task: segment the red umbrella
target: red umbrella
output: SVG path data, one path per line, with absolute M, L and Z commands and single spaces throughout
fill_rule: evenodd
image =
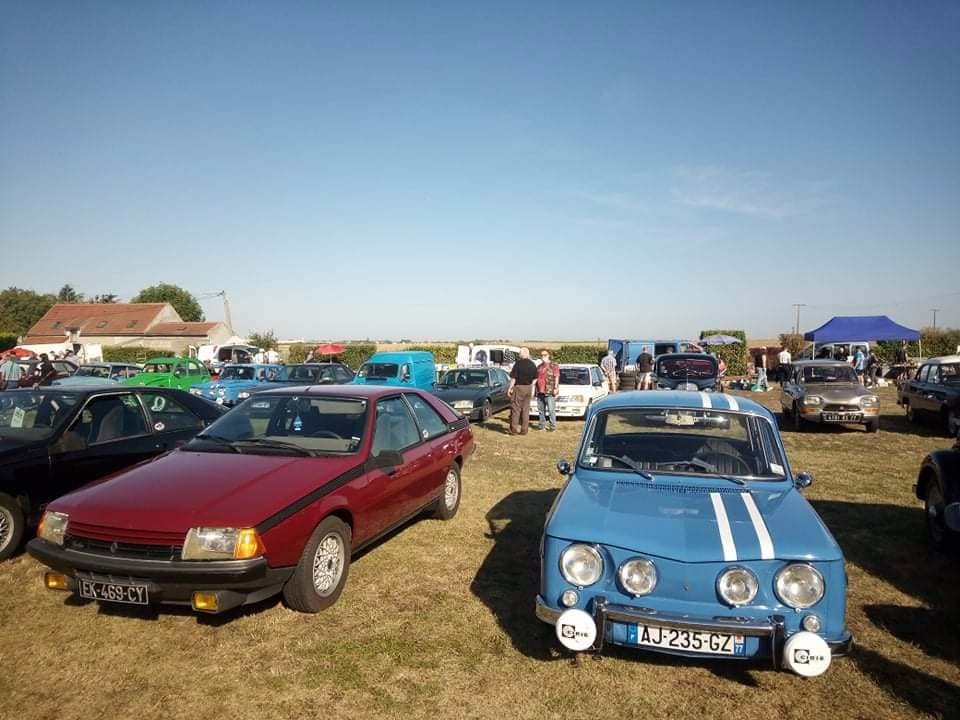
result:
M 342 345 L 335 343 L 325 343 L 327 344 L 320 345 L 314 348 L 314 354 L 321 355 L 337 355 L 343 353 L 346 348 Z
M 34 355 L 32 351 L 17 347 L 16 347 L 8 351 L 11 353 L 19 357 L 28 357 Z

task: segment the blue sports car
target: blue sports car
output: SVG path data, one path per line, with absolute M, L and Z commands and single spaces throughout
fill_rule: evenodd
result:
M 248 393 L 262 383 L 272 382 L 281 375 L 284 366 L 268 364 L 226 364 L 217 379 L 204 383 L 193 385 L 190 389 L 190 393 L 225 406 L 231 407 L 249 395 L 239 396 L 244 392 Z
M 589 410 L 575 466 L 561 460 L 557 467 L 567 478 L 548 515 L 541 546 L 541 583 L 536 605 L 537 618 L 555 626 L 558 639 L 568 650 L 600 652 L 606 643 L 684 656 L 762 660 L 808 677 L 826 672 L 832 657 L 847 653 L 852 640 L 845 623 L 846 576 L 842 551 L 818 515 L 799 491 L 812 482 L 808 473 L 792 474 L 773 415 L 764 407 L 747 399 L 716 393 L 655 391 L 619 393 L 595 403 Z

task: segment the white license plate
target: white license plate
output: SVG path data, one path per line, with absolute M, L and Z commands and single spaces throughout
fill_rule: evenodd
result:
M 149 605 L 148 587 L 144 585 L 133 585 L 85 580 L 78 579 L 79 596 L 89 599 L 101 601 L 141 605 Z
M 860 413 L 823 413 L 823 420 L 829 422 L 859 422 L 862 417 Z
M 745 636 L 718 632 L 685 630 L 652 625 L 638 624 L 628 626 L 628 643 L 635 645 L 659 648 L 683 652 L 719 655 L 745 656 Z

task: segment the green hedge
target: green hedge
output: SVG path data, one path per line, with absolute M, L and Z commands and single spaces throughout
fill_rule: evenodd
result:
M 920 344 L 922 344 L 923 357 L 927 358 L 955 354 L 960 343 L 960 329 L 952 328 L 936 328 L 928 327 L 921 330 L 921 343 L 914 342 L 908 343 L 907 350 L 909 357 L 916 359 L 920 354 Z M 877 352 L 882 361 L 893 362 L 895 358 L 895 353 L 900 344 L 896 341 L 883 341 L 876 344 Z
M 344 343 L 345 352 L 333 358 L 347 365 L 355 370 L 376 351 L 376 345 L 372 343 Z M 289 346 L 287 362 L 292 364 L 302 363 L 310 352 L 319 343 L 295 343 Z M 317 359 L 323 360 L 330 359 L 325 356 Z
M 726 374 L 730 376 L 747 375 L 747 337 L 744 331 L 740 330 L 718 329 L 707 329 L 701 331 L 700 338 L 710 335 L 721 334 L 739 338 L 742 344 L 719 346 L 711 346 L 709 350 L 716 353 L 718 357 L 722 358 L 726 364 Z
M 436 363 L 451 364 L 455 364 L 457 360 L 457 345 L 443 344 L 428 344 L 424 345 L 412 345 L 404 349 L 411 351 L 426 351 L 432 353 Z
M 605 345 L 562 345 L 561 347 L 551 352 L 551 356 L 556 362 L 563 363 L 590 363 L 597 364 L 602 355 L 606 354 L 607 348 Z
M 18 338 L 17 334 L 5 333 L 0 333 L 0 352 L 8 350 L 16 346 Z
M 156 357 L 173 356 L 176 354 L 170 349 L 156 348 L 149 348 L 141 346 L 104 346 L 102 350 L 104 362 L 144 363 L 148 359 Z

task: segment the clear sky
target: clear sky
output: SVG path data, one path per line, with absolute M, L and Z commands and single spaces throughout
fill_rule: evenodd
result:
M 810 329 L 836 314 L 886 314 L 912 327 L 930 324 L 934 306 L 938 325 L 960 326 L 960 2 L 451 2 L 57 2 L 0 0 L 0 284 L 54 292 L 65 282 L 88 294 L 113 292 L 126 299 L 148 284 L 171 281 L 196 293 L 226 289 L 239 331 L 274 329 L 281 337 L 442 339 L 499 337 L 558 339 L 695 335 L 705 327 L 742 328 L 756 338 L 792 329 L 795 303 L 803 303 L 801 329 Z M 209 319 L 223 317 L 218 299 L 203 302 Z

